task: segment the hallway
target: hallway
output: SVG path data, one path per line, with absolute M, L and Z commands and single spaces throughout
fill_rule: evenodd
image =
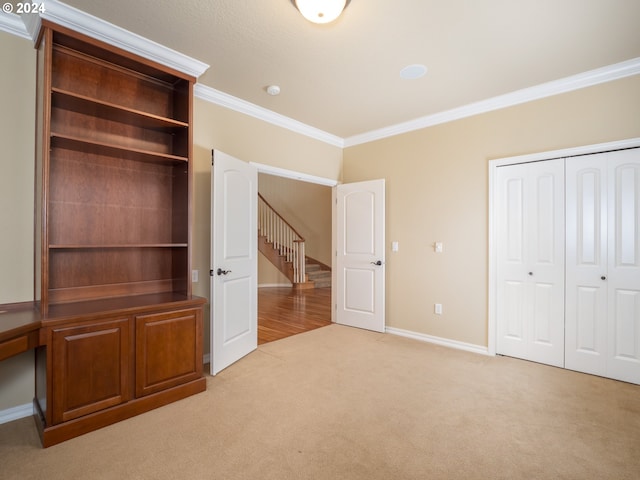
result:
M 266 287 L 258 289 L 258 341 L 259 345 L 318 328 L 331 324 L 331 288 L 319 288 L 295 291 L 292 287 Z

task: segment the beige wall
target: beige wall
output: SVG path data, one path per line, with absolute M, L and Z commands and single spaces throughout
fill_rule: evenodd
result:
M 326 178 L 339 180 L 342 169 L 342 149 L 327 144 L 256 119 L 221 107 L 199 99 L 195 99 L 194 108 L 194 162 L 195 192 L 194 197 L 195 213 L 192 268 L 200 270 L 200 281 L 193 285 L 193 294 L 209 298 L 210 280 L 208 274 L 210 263 L 211 173 L 211 149 L 217 149 L 244 161 L 259 163 Z M 208 316 L 208 306 L 205 310 L 205 339 L 204 352 L 210 352 Z
M 2 146 L 0 186 L 0 201 L 2 233 L 0 237 L 0 304 L 33 300 L 33 225 L 34 173 L 33 168 L 35 109 L 35 51 L 30 41 L 0 31 L 0 55 L 3 73 L 0 77 L 0 142 Z M 200 281 L 193 285 L 193 294 L 209 298 L 210 238 L 210 155 L 212 147 L 242 159 L 323 177 L 339 180 L 342 168 L 342 150 L 310 138 L 247 116 L 217 106 L 199 99 L 194 99 L 194 214 L 192 267 L 199 270 Z M 0 363 L 0 411 L 30 403 L 33 397 L 33 354 L 29 352 Z M 208 305 L 205 312 L 205 352 L 209 351 Z
M 482 346 L 487 346 L 488 248 L 488 160 L 524 154 L 640 137 L 640 75 L 601 85 L 345 149 L 343 180 L 349 182 L 386 177 L 387 294 L 386 299 L 387 326 Z M 444 253 L 435 254 L 432 246 L 437 240 L 444 243 Z M 443 303 L 443 316 L 433 315 L 434 303 Z M 393 254 L 389 248 L 392 241 L 399 241 L 399 251 Z
M 0 32 L 0 58 L 2 62 L 0 80 L 0 145 L 2 149 L 0 156 L 0 248 L 0 304 L 33 301 L 33 272 L 34 172 L 35 78 L 36 54 L 31 42 L 4 32 Z M 31 352 L 0 362 L 0 411 L 31 402 L 33 397 L 33 353 Z
M 194 294 L 209 298 L 210 238 L 210 150 L 214 148 L 246 160 L 347 182 L 386 177 L 387 199 L 387 325 L 478 345 L 487 345 L 487 160 L 502 157 L 636 137 L 640 137 L 640 76 L 626 79 L 354 147 L 344 150 L 200 100 L 194 99 L 194 191 L 193 268 L 200 270 L 200 280 L 193 288 Z M 3 73 L 0 77 L 0 142 L 2 146 L 0 186 L 0 303 L 32 300 L 33 266 L 33 168 L 35 53 L 30 42 L 0 31 L 0 55 Z M 0 363 L 0 411 L 30 402 L 33 396 L 33 357 L 28 353 Z M 444 253 L 436 256 L 431 246 L 434 241 L 444 241 Z M 444 316 L 433 316 L 433 303 L 444 304 Z M 205 352 L 209 352 L 208 308 L 205 321 Z M 394 239 L 400 242 L 400 252 L 391 253 L 388 247 Z

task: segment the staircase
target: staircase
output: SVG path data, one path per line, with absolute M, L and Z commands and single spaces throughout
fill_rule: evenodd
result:
M 294 288 L 300 289 L 331 287 L 331 272 L 329 267 L 314 259 L 305 255 L 305 239 L 258 193 L 258 250 L 292 282 Z

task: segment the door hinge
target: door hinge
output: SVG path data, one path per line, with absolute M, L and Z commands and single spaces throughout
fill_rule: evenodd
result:
M 210 269 L 210 275 L 211 277 L 215 274 L 214 273 L 213 269 Z

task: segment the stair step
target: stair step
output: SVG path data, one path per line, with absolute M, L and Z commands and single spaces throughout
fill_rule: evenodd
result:
M 331 272 L 329 271 L 324 270 L 320 270 L 318 271 L 306 272 L 308 276 L 309 280 L 314 280 L 314 281 L 318 279 L 331 278 Z

